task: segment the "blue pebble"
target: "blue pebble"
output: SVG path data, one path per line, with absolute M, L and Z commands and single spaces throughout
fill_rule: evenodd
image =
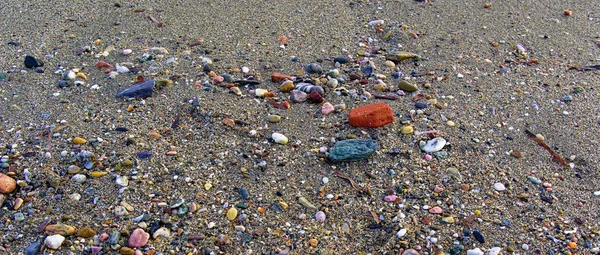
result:
M 138 152 L 137 155 L 140 159 L 143 159 L 151 157 L 153 155 L 152 152 Z
M 154 80 L 148 80 L 141 82 L 133 85 L 117 93 L 116 97 L 119 98 L 142 98 L 151 97 L 155 82 Z
M 28 255 L 37 255 L 40 251 L 42 245 L 40 241 L 38 241 L 31 243 L 26 249 L 25 254 Z
M 249 194 L 248 191 L 244 188 L 239 188 L 238 191 L 242 198 L 242 199 L 247 200 L 249 198 Z
M 562 100 L 565 102 L 571 102 L 573 99 L 574 98 L 570 95 L 565 95 L 567 96 L 563 96 Z
M 478 242 L 483 243 L 485 242 L 485 240 L 483 236 L 479 231 L 475 230 L 473 231 L 473 235 Z
M 427 106 L 427 104 L 422 102 L 417 102 L 416 104 L 415 102 L 415 107 L 418 109 L 425 109 Z

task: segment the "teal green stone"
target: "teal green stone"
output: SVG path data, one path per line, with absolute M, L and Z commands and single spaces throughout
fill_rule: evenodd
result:
M 452 255 L 457 255 L 464 250 L 464 246 L 460 245 L 458 245 L 450 249 L 449 253 Z
M 354 161 L 363 160 L 367 158 L 374 152 L 378 149 L 378 143 L 374 140 L 366 140 L 350 139 L 337 142 L 330 150 L 329 159 L 335 162 L 350 161 Z

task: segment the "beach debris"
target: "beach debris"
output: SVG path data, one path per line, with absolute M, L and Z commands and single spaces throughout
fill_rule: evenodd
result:
M 437 152 L 443 149 L 447 142 L 444 138 L 435 138 L 426 142 L 424 141 L 420 141 L 420 146 L 421 150 L 427 153 L 430 153 Z
M 540 146 L 549 152 L 555 160 L 563 166 L 568 167 L 570 167 L 569 166 L 564 159 L 549 146 L 541 139 L 529 130 L 525 130 L 525 132 L 529 138 L 535 142 Z

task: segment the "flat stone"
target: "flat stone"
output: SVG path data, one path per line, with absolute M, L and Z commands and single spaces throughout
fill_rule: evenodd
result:
M 350 139 L 337 142 L 330 150 L 329 158 L 334 162 L 349 161 L 354 161 L 363 160 L 370 156 L 374 152 L 378 149 L 378 143 L 374 140 L 366 140 Z
M 308 98 L 308 94 L 302 91 L 298 90 L 292 90 L 290 93 L 290 100 L 294 103 L 298 103 L 305 102 Z
M 0 173 L 0 193 L 4 194 L 8 194 L 12 192 L 16 189 L 16 184 L 17 186 L 16 180 L 15 180 L 11 177 L 2 173 Z
M 418 87 L 415 85 L 404 80 L 401 80 L 398 84 L 398 88 L 404 91 L 409 92 L 413 92 L 418 90 Z
M 24 60 L 24 65 L 28 68 L 34 68 L 43 66 L 43 62 L 39 60 L 32 56 L 28 55 L 27 55 Z
M 40 241 L 36 241 L 32 243 L 26 248 L 25 253 L 27 255 L 36 255 L 40 252 L 41 248 L 42 245 Z
M 86 226 L 78 230 L 77 235 L 80 237 L 86 238 L 93 237 L 95 234 L 96 236 L 96 231 L 95 231 L 88 226 Z
M 142 98 L 151 97 L 155 82 L 154 80 L 147 80 L 142 82 L 134 84 L 131 86 L 117 93 L 116 97 L 119 98 Z
M 362 106 L 350 110 L 349 115 L 349 122 L 351 126 L 359 127 L 363 127 L 376 128 L 393 122 L 394 118 L 392 110 L 390 106 L 385 103 L 382 102 L 378 103 Z
M 54 224 L 46 226 L 45 231 L 46 234 L 51 235 L 55 235 L 57 234 L 65 236 L 69 236 L 74 234 L 77 232 L 75 228 L 66 224 L 58 223 L 59 224 Z

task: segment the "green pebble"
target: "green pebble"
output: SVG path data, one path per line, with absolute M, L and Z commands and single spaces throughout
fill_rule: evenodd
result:
M 268 115 L 267 120 L 268 118 L 268 121 L 272 123 L 276 123 L 281 121 L 281 116 L 277 115 Z
M 236 204 L 236 207 L 242 209 L 247 209 L 248 207 L 249 206 L 241 202 L 240 202 Z
M 404 80 L 403 80 L 398 83 L 398 88 L 404 91 L 409 92 L 413 92 L 418 90 L 418 87 L 415 85 Z
M 337 142 L 330 151 L 329 157 L 332 161 L 336 162 L 347 161 L 353 161 L 364 160 L 377 150 L 378 146 L 377 141 L 373 140 L 365 140 L 351 139 Z

